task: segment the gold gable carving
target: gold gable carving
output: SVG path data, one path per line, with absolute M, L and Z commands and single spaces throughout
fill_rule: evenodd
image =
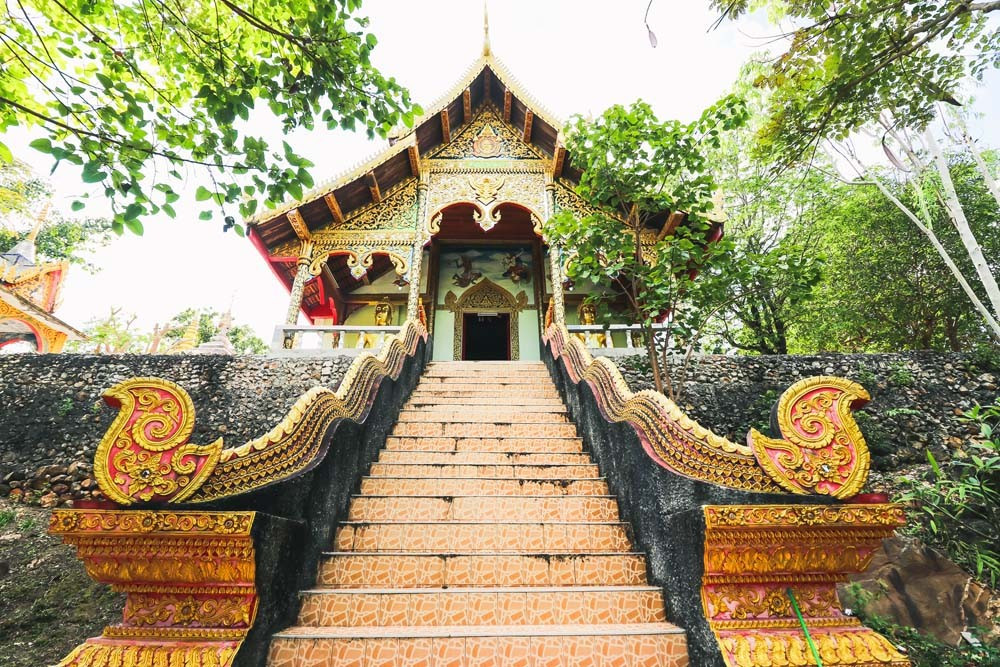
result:
M 508 124 L 504 122 L 492 107 L 486 107 L 448 143 L 436 150 L 429 153 L 428 157 L 436 159 L 468 159 L 472 158 L 495 159 L 525 159 L 538 160 L 545 159 L 544 154 L 530 144 L 525 142 Z

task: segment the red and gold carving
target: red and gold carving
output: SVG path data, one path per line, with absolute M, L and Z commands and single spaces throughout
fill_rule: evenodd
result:
M 212 472 L 217 464 L 223 444 L 221 438 L 209 445 L 203 446 L 188 443 L 195 421 L 193 402 L 183 388 L 165 379 L 139 377 L 117 384 L 105 391 L 103 398 L 108 405 L 119 408 L 119 413 L 99 445 L 95 457 L 95 475 L 104 494 L 116 503 L 129 504 L 137 500 L 148 502 L 180 502 L 191 496 Z
M 856 618 L 845 616 L 837 598 L 836 584 L 865 569 L 882 540 L 904 522 L 903 509 L 896 505 L 805 505 L 705 506 L 705 542 L 702 598 L 704 613 L 716 637 L 726 664 L 732 667 L 815 666 L 816 662 L 787 593 L 792 590 L 809 633 L 825 666 L 901 667 L 910 663 L 884 637 L 862 626 Z
M 769 438 L 752 428 L 747 439 L 761 465 L 788 491 L 799 494 L 810 493 L 835 495 L 842 497 L 854 495 L 862 489 L 869 467 L 869 453 L 863 437 L 851 413 L 866 404 L 871 398 L 862 386 L 842 378 L 822 376 L 798 381 L 782 394 L 777 407 L 777 420 L 784 439 Z
M 122 667 L 126 665 L 227 667 L 233 660 L 256 615 L 258 599 L 255 583 L 255 555 L 251 532 L 255 515 L 251 512 L 163 512 L 89 510 L 56 510 L 51 517 L 50 532 L 73 544 L 91 577 L 127 595 L 122 624 L 106 627 L 101 636 L 89 639 L 71 652 L 59 665 L 67 667 Z
M 627 422 L 632 425 L 649 456 L 660 465 L 680 475 L 723 486 L 757 492 L 811 494 L 823 494 L 842 499 L 857 494 L 867 478 L 870 457 L 867 446 L 850 411 L 864 404 L 869 397 L 860 385 L 845 379 L 830 377 L 811 378 L 795 383 L 779 399 L 778 420 L 783 439 L 768 438 L 753 430 L 748 437 L 750 445 L 739 444 L 716 434 L 689 418 L 676 404 L 660 393 L 652 391 L 632 392 L 614 363 L 603 357 L 594 358 L 581 341 L 569 334 L 564 325 L 552 325 L 547 328 L 544 339 L 557 359 L 561 359 L 573 383 L 588 382 L 605 418 L 613 422 Z
M 196 423 L 193 403 L 186 391 L 174 383 L 158 378 L 135 378 L 111 387 L 105 394 L 105 400 L 120 412 L 100 443 L 95 456 L 95 476 L 104 495 L 123 506 L 137 502 L 203 502 L 244 493 L 303 474 L 319 463 L 325 453 L 324 434 L 339 418 L 360 421 L 366 417 L 383 378 L 398 378 L 406 358 L 415 354 L 419 340 L 428 338 L 424 326 L 414 321 L 407 321 L 398 335 L 390 337 L 376 355 L 362 354 L 351 365 L 336 392 L 319 386 L 304 393 L 278 425 L 265 435 L 235 448 L 223 449 L 222 438 L 204 447 L 187 442 Z

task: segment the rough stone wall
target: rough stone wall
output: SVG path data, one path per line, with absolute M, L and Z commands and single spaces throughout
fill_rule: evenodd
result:
M 100 394 L 113 384 L 137 376 L 157 376 L 176 382 L 190 394 L 196 407 L 196 423 L 192 441 L 205 444 L 221 436 L 229 447 L 264 434 L 277 423 L 300 395 L 318 384 L 335 390 L 354 358 L 350 357 L 295 357 L 164 355 L 14 355 L 0 356 L 0 496 L 53 506 L 97 494 L 97 486 L 91 475 L 94 449 L 118 412 L 104 404 Z
M 744 442 L 749 428 L 768 429 L 771 407 L 785 389 L 796 380 L 815 375 L 843 376 L 861 383 L 872 396 L 872 401 L 855 415 L 872 452 L 875 471 L 894 470 L 912 463 L 925 462 L 928 447 L 939 458 L 962 454 L 961 448 L 978 429 L 959 420 L 959 415 L 977 403 L 986 404 L 997 400 L 1000 373 L 969 354 L 919 352 L 915 353 L 796 356 L 737 356 L 703 355 L 692 359 L 680 403 L 688 415 L 704 426 L 735 441 Z M 613 358 L 634 392 L 654 387 L 645 355 Z M 673 366 L 672 373 L 675 378 L 680 368 Z

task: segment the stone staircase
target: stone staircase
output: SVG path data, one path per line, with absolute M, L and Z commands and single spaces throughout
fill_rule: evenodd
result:
M 647 585 L 644 556 L 634 552 L 616 503 L 578 436 L 544 364 L 523 362 L 440 362 L 429 364 L 378 459 L 351 504 L 347 521 L 338 528 L 332 551 L 324 555 L 315 589 L 303 591 L 298 624 L 273 636 L 269 657 L 270 667 L 314 667 L 319 665 L 524 666 L 610 665 L 679 667 L 688 664 L 684 631 L 666 622 L 661 590 Z

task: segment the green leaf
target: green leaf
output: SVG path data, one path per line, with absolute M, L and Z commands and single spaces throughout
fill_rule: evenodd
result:
M 213 215 L 213 211 L 202 211 L 199 215 L 199 220 L 207 221 L 212 219 Z
M 213 197 L 213 192 L 203 185 L 199 185 L 196 191 L 195 196 L 196 201 L 207 201 Z
M 42 137 L 29 143 L 29 147 L 30 147 L 40 152 L 50 154 L 52 153 L 52 143 L 50 139 L 46 137 Z
M 71 204 L 71 211 L 77 212 L 85 208 L 85 203 L 78 200 L 74 200 Z

